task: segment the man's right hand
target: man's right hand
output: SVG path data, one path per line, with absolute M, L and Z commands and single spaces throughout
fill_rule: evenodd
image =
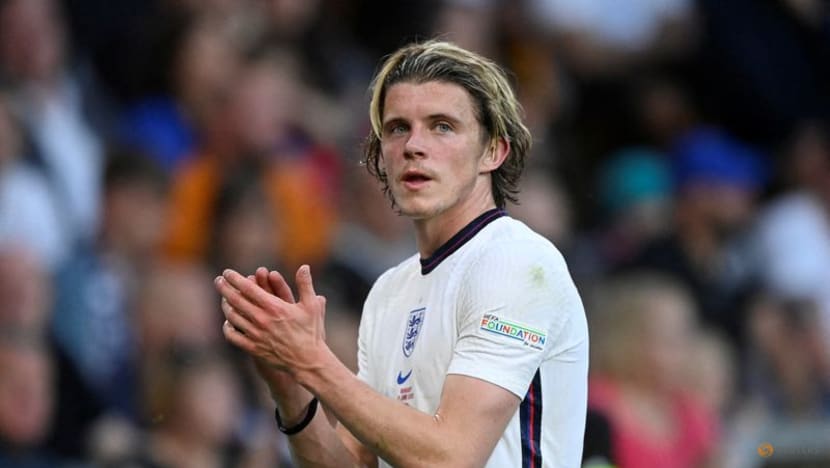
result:
M 277 404 L 283 419 L 288 426 L 302 419 L 307 404 L 313 396 L 308 391 L 298 384 L 294 378 L 288 373 L 273 367 L 258 359 L 254 359 L 255 366 L 260 377 L 267 383 L 272 397 Z M 269 271 L 263 267 L 259 267 L 253 276 L 248 276 L 267 292 L 289 303 L 296 303 L 292 290 L 280 273 L 276 271 Z

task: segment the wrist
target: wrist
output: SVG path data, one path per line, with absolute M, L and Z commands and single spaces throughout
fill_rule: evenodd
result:
M 316 365 L 297 370 L 292 374 L 294 378 L 302 387 L 325 403 L 337 393 L 339 392 L 339 385 L 350 377 L 354 377 L 354 373 L 342 363 L 332 351 L 326 347 L 321 354 L 319 358 L 315 360 Z
M 280 415 L 279 408 L 275 408 L 275 419 L 277 424 L 278 430 L 284 434 L 291 436 L 300 432 L 308 426 L 315 417 L 318 405 L 318 399 L 314 396 L 305 408 L 302 419 L 295 423 L 287 424 L 283 421 Z
M 282 388 L 271 390 L 271 395 L 278 411 L 285 426 L 292 426 L 300 422 L 304 415 L 309 403 L 314 397 L 310 392 L 301 386 L 295 383 L 290 389 Z
M 292 376 L 297 383 L 308 392 L 317 395 L 315 389 L 319 387 L 320 382 L 327 369 L 331 368 L 333 364 L 340 362 L 327 346 L 324 345 L 317 348 L 317 350 L 310 353 L 314 356 L 307 365 L 299 368 L 293 369 Z

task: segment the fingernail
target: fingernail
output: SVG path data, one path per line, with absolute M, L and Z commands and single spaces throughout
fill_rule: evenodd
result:
M 222 278 L 222 276 L 217 276 L 216 278 L 215 276 L 214 282 L 215 284 L 219 284 L 221 282 Z
M 227 277 L 228 276 L 230 275 L 231 271 L 230 269 L 225 269 L 223 272 L 223 276 Z

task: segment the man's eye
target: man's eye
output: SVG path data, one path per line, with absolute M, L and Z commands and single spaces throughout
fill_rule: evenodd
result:
M 389 133 L 394 135 L 397 134 L 401 134 L 405 133 L 407 129 L 405 125 L 397 125 L 390 127 L 388 130 Z
M 452 131 L 452 127 L 448 124 L 444 122 L 440 122 L 435 125 L 436 130 L 440 132 L 444 133 Z

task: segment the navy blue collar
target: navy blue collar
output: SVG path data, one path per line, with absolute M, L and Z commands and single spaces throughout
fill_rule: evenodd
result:
M 493 208 L 480 215 L 463 228 L 442 245 L 429 257 L 420 259 L 421 269 L 422 275 L 426 275 L 432 271 L 445 259 L 460 248 L 486 226 L 496 219 L 508 215 L 505 211 L 497 208 Z

